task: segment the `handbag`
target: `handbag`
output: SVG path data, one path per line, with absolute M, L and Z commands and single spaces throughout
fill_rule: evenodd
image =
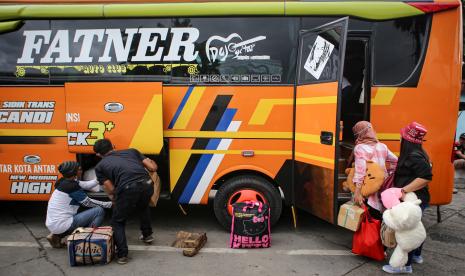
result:
M 231 229 L 230 244 L 230 248 L 266 248 L 271 246 L 270 215 L 270 210 L 267 204 L 257 201 L 246 201 L 233 204 L 233 212 Z
M 367 207 L 365 207 L 365 213 L 364 218 L 358 231 L 354 232 L 353 241 L 352 252 L 355 254 L 365 256 L 379 261 L 384 260 L 385 256 L 384 254 L 384 250 L 380 235 L 381 221 L 376 219 L 372 218 L 368 211 Z
M 395 173 L 390 173 L 387 178 L 386 178 L 381 186 L 381 187 L 379 191 L 379 195 L 385 190 L 386 190 L 390 188 L 394 187 L 394 177 Z

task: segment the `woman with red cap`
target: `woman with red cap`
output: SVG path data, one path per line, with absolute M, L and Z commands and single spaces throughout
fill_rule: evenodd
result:
M 367 161 L 372 161 L 378 164 L 381 169 L 384 170 L 385 178 L 387 177 L 389 172 L 391 172 L 395 169 L 397 161 L 397 157 L 388 149 L 386 145 L 382 143 L 377 139 L 376 134 L 370 122 L 364 121 L 360 121 L 352 128 L 356 139 L 356 144 L 353 152 L 355 160 L 355 171 L 353 181 L 355 184 L 354 200 L 357 205 L 364 205 L 365 201 L 361 193 L 361 187 L 367 171 Z M 369 211 L 372 216 L 377 219 L 382 219 L 381 213 L 383 210 L 382 202 L 379 200 L 378 193 L 369 196 L 367 200 L 368 208 Z M 386 161 L 391 165 L 386 169 Z
M 402 193 L 414 192 L 422 202 L 420 206 L 423 212 L 429 203 L 430 197 L 428 189 L 428 184 L 432 179 L 432 169 L 429 157 L 422 146 L 423 139 L 427 132 L 427 129 L 419 123 L 413 122 L 401 129 L 401 143 L 400 154 L 394 179 L 395 187 L 402 188 Z M 406 265 L 398 268 L 387 265 L 383 266 L 384 271 L 392 274 L 407 273 L 412 273 L 412 262 L 419 263 L 424 263 L 421 254 L 422 245 L 408 254 L 408 261 Z

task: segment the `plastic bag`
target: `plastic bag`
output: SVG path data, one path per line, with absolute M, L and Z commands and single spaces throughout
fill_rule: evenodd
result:
M 353 243 L 352 252 L 355 254 L 365 256 L 379 261 L 384 260 L 385 256 L 384 254 L 384 250 L 380 235 L 381 221 L 371 217 L 366 207 L 365 208 L 365 213 L 364 218 L 358 231 L 355 232 L 353 238 Z
M 152 183 L 154 191 L 151 197 L 149 202 L 149 206 L 154 207 L 156 207 L 160 195 L 161 185 L 160 179 L 157 173 L 158 172 L 152 172 L 151 171 L 150 176 L 152 180 Z

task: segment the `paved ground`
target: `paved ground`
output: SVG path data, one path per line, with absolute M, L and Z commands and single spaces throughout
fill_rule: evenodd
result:
M 293 229 L 291 225 L 290 210 L 286 209 L 277 227 L 273 229 L 271 248 L 254 250 L 232 250 L 227 248 L 229 234 L 219 227 L 209 206 L 190 206 L 189 216 L 184 216 L 173 203 L 163 202 L 152 214 L 156 240 L 152 246 L 144 246 L 137 240 L 138 234 L 137 224 L 135 220 L 128 224 L 131 263 L 123 266 L 114 263 L 104 266 L 82 267 L 69 267 L 66 249 L 51 249 L 44 237 L 48 234 L 44 224 L 46 203 L 8 203 L 2 202 L 0 206 L 0 275 L 193 275 L 378 275 L 388 275 L 379 270 L 384 262 L 374 262 L 362 257 L 355 256 L 350 253 L 352 232 L 327 223 L 304 213 L 299 212 L 299 228 Z M 441 208 L 443 222 L 438 224 L 436 220 L 436 208 L 430 208 L 424 217 L 424 221 L 428 234 L 424 249 L 425 264 L 414 266 L 414 275 L 465 275 L 465 190 L 459 189 L 451 204 Z M 178 230 L 197 231 L 207 231 L 208 242 L 200 254 L 192 258 L 183 257 L 181 252 L 170 247 Z

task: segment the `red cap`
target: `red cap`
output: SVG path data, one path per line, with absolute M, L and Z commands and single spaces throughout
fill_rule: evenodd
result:
M 401 134 L 402 138 L 410 142 L 417 144 L 422 144 L 424 136 L 426 135 L 427 131 L 427 129 L 422 125 L 416 122 L 413 122 L 401 129 Z

